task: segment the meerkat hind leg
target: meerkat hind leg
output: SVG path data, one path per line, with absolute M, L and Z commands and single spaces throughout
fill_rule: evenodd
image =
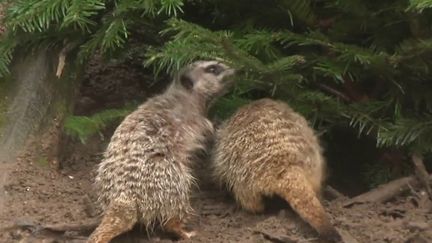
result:
M 181 220 L 177 218 L 171 218 L 165 223 L 164 228 L 166 231 L 174 234 L 181 239 L 188 239 L 196 235 L 196 232 L 194 231 L 186 231 Z
M 100 224 L 90 236 L 87 243 L 107 243 L 117 236 L 130 230 L 131 230 L 137 221 L 137 209 L 132 205 L 125 204 L 112 202 L 108 207 L 106 211 L 105 209 L 104 215 Z
M 276 194 L 285 199 L 290 205 L 299 215 L 304 220 L 308 223 L 319 233 L 321 238 L 330 240 L 331 241 L 339 241 L 340 236 L 332 224 L 324 208 L 318 198 L 312 186 L 307 179 L 301 169 L 293 169 L 283 178 L 284 182 L 279 184 L 282 187 L 276 188 Z
M 236 192 L 234 189 L 234 193 L 237 201 L 240 205 L 243 208 L 248 211 L 255 213 L 259 213 L 264 211 L 265 207 L 263 199 L 263 197 L 260 193 L 256 193 L 245 191 Z

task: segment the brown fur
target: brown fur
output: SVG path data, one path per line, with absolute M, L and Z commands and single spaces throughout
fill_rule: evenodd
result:
M 300 216 L 321 234 L 325 238 L 338 238 L 338 235 L 317 196 L 320 192 L 324 177 L 325 162 L 319 142 L 313 131 L 303 117 L 295 112 L 285 103 L 268 99 L 262 99 L 240 108 L 229 120 L 225 122 L 217 133 L 213 164 L 215 177 L 221 184 L 225 184 L 233 193 L 237 201 L 243 208 L 252 212 L 260 212 L 264 210 L 263 197 L 276 195 L 285 199 Z
M 190 65 L 180 72 L 170 87 L 162 94 L 148 100 L 135 111 L 124 119 L 113 135 L 104 155 L 104 159 L 99 165 L 95 182 L 100 203 L 104 211 L 102 222 L 90 237 L 88 242 L 108 242 L 116 236 L 129 230 L 137 223 L 141 223 L 149 229 L 159 222 L 166 230 L 176 234 L 181 238 L 188 238 L 194 233 L 184 231 L 182 225 L 184 218 L 192 212 L 189 201 L 190 190 L 194 180 L 191 174 L 191 165 L 196 149 L 203 149 L 206 138 L 213 133 L 213 126 L 206 116 L 207 109 L 212 100 L 221 95 L 230 82 L 225 78 L 233 74 L 233 70 L 216 61 L 199 61 Z M 220 68 L 215 71 L 209 67 L 215 67 Z

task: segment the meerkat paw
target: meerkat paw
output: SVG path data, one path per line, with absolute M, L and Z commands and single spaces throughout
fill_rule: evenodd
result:
M 188 239 L 196 235 L 197 233 L 194 231 L 187 231 L 185 230 L 181 221 L 182 220 L 180 220 L 176 218 L 171 218 L 173 219 L 168 220 L 164 227 L 166 231 L 170 232 L 176 235 L 178 238 L 183 239 Z
M 185 235 L 186 239 L 189 239 L 197 235 L 197 232 L 195 231 L 190 231 L 188 232 L 184 232 L 184 237 Z

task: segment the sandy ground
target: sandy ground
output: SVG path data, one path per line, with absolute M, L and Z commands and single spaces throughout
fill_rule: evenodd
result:
M 52 224 L 64 223 L 68 224 L 86 222 L 97 214 L 97 210 L 91 208 L 94 197 L 91 185 L 95 166 L 99 161 L 99 154 L 87 154 L 83 151 L 86 147 L 78 145 L 73 161 L 69 161 L 61 170 L 51 168 L 49 164 L 42 164 L 27 153 L 20 157 L 15 167 L 11 169 L 5 188 L 7 193 L 5 200 L 6 212 L 1 215 L 0 220 L 3 227 L 17 223 L 21 225 Z M 194 193 L 192 201 L 197 214 L 190 221 L 188 227 L 197 231 L 199 235 L 185 242 L 320 242 L 313 230 L 305 223 L 280 199 L 268 199 L 266 213 L 254 215 L 237 208 L 230 195 L 213 187 L 209 182 L 201 181 L 201 188 Z M 426 194 L 419 192 L 411 193 L 384 204 L 364 204 L 346 208 L 342 207 L 343 198 L 324 202 L 337 227 L 348 232 L 359 242 L 404 242 L 415 236 L 420 239 L 410 242 L 432 242 L 431 224 L 432 220 L 431 206 Z M 32 228 L 21 227 L 2 232 L 0 236 L 0 242 L 83 242 L 90 232 L 49 233 Z M 149 234 L 138 225 L 134 230 L 117 238 L 115 242 L 171 242 L 174 238 L 157 229 Z

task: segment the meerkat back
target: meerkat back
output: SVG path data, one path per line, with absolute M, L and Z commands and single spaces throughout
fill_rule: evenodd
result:
M 215 179 L 229 188 L 232 192 L 237 202 L 245 209 L 252 212 L 260 212 L 264 211 L 263 197 L 276 195 L 284 198 L 299 215 L 314 228 L 318 231 L 323 238 L 338 240 L 339 236 L 326 213 L 318 198 L 324 176 L 325 162 L 319 142 L 313 131 L 303 117 L 294 111 L 285 103 L 268 99 L 261 99 L 242 107 L 220 127 L 217 133 L 214 151 L 213 165 Z

